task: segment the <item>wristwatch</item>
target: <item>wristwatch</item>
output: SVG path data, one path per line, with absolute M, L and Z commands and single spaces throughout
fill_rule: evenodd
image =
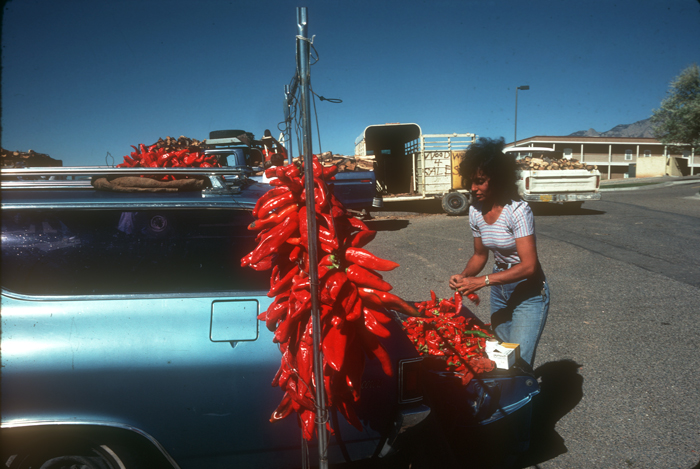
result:
M 490 285 L 489 277 L 487 274 L 485 277 L 485 285 L 488 286 Z

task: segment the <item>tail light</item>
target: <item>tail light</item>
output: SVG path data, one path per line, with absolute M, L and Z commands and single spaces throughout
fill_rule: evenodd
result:
M 525 189 L 528 190 L 530 189 L 530 179 L 531 178 L 527 177 L 525 179 Z
M 421 401 L 423 397 L 422 381 L 421 377 L 422 371 L 422 358 L 414 358 L 412 359 L 400 360 L 399 365 L 399 403 L 408 403 Z

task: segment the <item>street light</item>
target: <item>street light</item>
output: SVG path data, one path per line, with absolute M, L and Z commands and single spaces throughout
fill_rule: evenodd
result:
M 528 90 L 530 89 L 529 85 L 524 85 L 516 88 L 515 105 L 515 120 L 514 141 L 514 145 L 517 140 L 517 108 L 518 94 L 518 90 Z

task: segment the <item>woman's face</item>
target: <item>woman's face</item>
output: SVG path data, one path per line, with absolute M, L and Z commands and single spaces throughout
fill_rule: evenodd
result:
M 491 198 L 492 195 L 490 185 L 490 178 L 483 173 L 481 169 L 478 169 L 472 180 L 471 189 L 472 194 L 478 201 L 482 202 Z

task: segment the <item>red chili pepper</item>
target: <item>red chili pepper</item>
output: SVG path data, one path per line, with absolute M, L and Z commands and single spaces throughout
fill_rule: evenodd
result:
M 364 325 L 369 331 L 378 336 L 383 338 L 387 338 L 391 335 L 388 329 L 387 329 L 378 321 L 373 313 L 373 311 L 367 308 L 363 308 Z
M 255 249 L 249 261 L 252 265 L 265 257 L 273 253 L 280 245 L 284 243 L 286 238 L 288 237 L 298 229 L 298 222 L 293 218 L 286 218 L 281 224 L 270 230 L 269 234 L 258 245 Z
M 259 198 L 255 206 L 252 211 L 252 216 L 258 217 L 258 212 L 260 208 L 264 204 L 268 201 L 276 196 L 280 195 L 284 193 L 289 192 L 289 188 L 285 187 L 278 187 L 280 188 L 275 188 L 268 191 Z
M 348 261 L 361 266 L 375 270 L 382 271 L 390 271 L 400 266 L 397 263 L 377 257 L 365 249 L 353 247 L 346 248 L 345 257 Z
M 330 366 L 336 371 L 340 371 L 343 365 L 348 337 L 338 328 L 331 326 L 325 333 L 322 344 L 324 357 Z
M 280 291 L 287 288 L 291 285 L 293 277 L 298 274 L 300 270 L 298 265 L 294 265 L 272 286 L 267 294 L 268 297 L 273 297 L 277 295 Z
M 265 313 L 265 317 L 264 319 L 268 330 L 273 331 L 276 329 L 278 322 L 284 318 L 288 311 L 289 303 L 289 294 L 287 294 L 278 296 L 268 308 Z
M 301 247 L 297 245 L 292 250 L 289 255 L 289 260 L 292 262 L 298 262 L 301 258 L 302 252 Z
M 389 377 L 393 376 L 393 366 L 392 361 L 388 354 L 375 335 L 365 328 L 358 328 L 358 334 L 365 346 L 365 351 L 372 357 L 376 357 L 380 362 L 384 373 Z
M 479 296 L 475 293 L 471 293 L 467 295 L 467 298 L 473 302 L 477 306 L 479 305 L 480 301 L 480 300 Z
M 354 233 L 349 236 L 349 246 L 351 247 L 362 248 L 370 242 L 376 237 L 377 231 L 370 230 L 368 231 L 361 231 Z
M 374 296 L 381 300 L 383 307 L 390 309 L 395 309 L 411 316 L 418 316 L 419 312 L 412 306 L 397 296 L 390 293 L 368 288 L 359 288 L 358 291 L 362 298 Z
M 295 198 L 294 194 L 290 192 L 286 192 L 275 197 L 267 201 L 258 211 L 257 217 L 264 218 L 271 212 L 275 210 L 281 209 L 286 206 L 290 204 L 295 203 Z
M 298 217 L 298 208 L 295 204 L 291 204 L 277 212 L 273 212 L 264 218 L 253 221 L 248 227 L 249 230 L 262 230 L 274 226 L 282 221 L 287 217 Z
M 356 264 L 352 264 L 346 270 L 348 278 L 359 287 L 365 287 L 383 291 L 389 291 L 393 288 L 389 283 L 383 280 L 378 276 L 364 268 Z
M 320 178 L 323 174 L 323 165 L 319 162 L 318 158 L 314 157 L 312 160 L 313 170 L 313 174 L 314 178 Z
M 325 288 L 327 288 L 333 300 L 336 300 L 341 290 L 348 279 L 346 273 L 341 271 L 335 271 L 329 276 L 324 285 Z
M 325 167 L 323 168 L 322 173 L 323 179 L 328 179 L 334 176 L 338 171 L 338 166 L 336 165 L 331 165 L 333 166 Z
M 272 414 L 270 420 L 273 423 L 277 421 L 281 420 L 288 416 L 292 411 L 292 399 L 290 393 L 286 392 L 283 397 L 281 402 Z
M 354 217 L 349 217 L 348 220 L 351 225 L 352 226 L 357 229 L 359 229 L 363 231 L 369 231 L 369 229 L 364 222 Z
M 287 166 L 286 165 L 285 174 L 290 178 L 295 179 L 299 179 L 301 175 L 301 173 L 299 167 L 295 164 L 291 164 Z

